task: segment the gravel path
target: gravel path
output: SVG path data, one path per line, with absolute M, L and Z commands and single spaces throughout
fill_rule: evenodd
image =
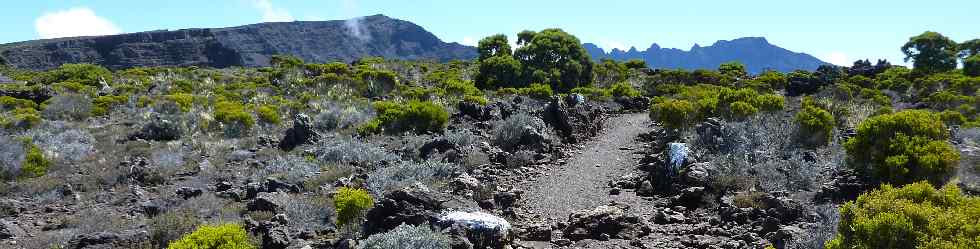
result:
M 638 203 L 644 201 L 633 193 L 624 191 L 618 195 L 609 195 L 608 181 L 635 171 L 635 165 L 641 156 L 633 154 L 641 144 L 634 141 L 639 134 L 648 130 L 649 119 L 645 113 L 614 116 L 608 119 L 602 134 L 585 143 L 580 150 L 567 159 L 565 165 L 557 165 L 540 177 L 527 181 L 527 191 L 521 206 L 526 214 L 553 221 L 565 221 L 571 212 L 607 204 L 611 201 L 629 204 Z

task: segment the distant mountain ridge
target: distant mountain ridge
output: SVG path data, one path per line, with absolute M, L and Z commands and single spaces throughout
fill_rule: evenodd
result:
M 661 48 L 656 42 L 644 51 L 638 51 L 635 47 L 627 51 L 615 49 L 607 53 L 603 49 L 592 43 L 582 44 L 585 48 L 596 61 L 605 58 L 617 60 L 642 59 L 652 68 L 682 69 L 716 69 L 720 64 L 732 61 L 738 61 L 746 65 L 746 69 L 751 73 L 755 74 L 768 70 L 773 70 L 786 72 L 799 69 L 808 70 L 814 70 L 821 65 L 828 64 L 809 54 L 790 51 L 769 43 L 764 37 L 746 37 L 728 41 L 720 40 L 710 46 L 702 47 L 696 44 L 688 51 L 672 48 Z
M 0 54 L 9 64 L 19 68 L 42 70 L 54 68 L 66 63 L 92 63 L 115 69 L 143 66 L 203 66 L 218 67 L 243 66 L 268 66 L 271 55 L 290 54 L 311 62 L 350 61 L 368 56 L 381 56 L 386 58 L 411 60 L 426 59 L 445 61 L 456 59 L 472 59 L 478 55 L 475 48 L 455 43 L 446 43 L 416 24 L 380 15 L 375 15 L 348 20 L 264 23 L 225 28 L 186 29 L 171 31 L 154 31 L 104 36 L 63 38 L 20 42 L 0 45 Z

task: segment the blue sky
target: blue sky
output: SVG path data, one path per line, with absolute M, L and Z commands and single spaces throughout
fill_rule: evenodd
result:
M 809 53 L 829 62 L 840 63 L 866 58 L 884 58 L 900 64 L 902 56 L 898 49 L 909 37 L 927 30 L 940 32 L 958 41 L 980 37 L 980 0 L 943 1 L 863 0 L 780 1 L 776 0 L 744 1 L 721 0 L 649 1 L 584 1 L 504 0 L 484 1 L 433 1 L 411 0 L 389 1 L 345 0 L 169 0 L 165 1 L 77 0 L 33 0 L 29 1 L 9 1 L 3 4 L 3 13 L 0 17 L 0 43 L 50 37 L 106 34 L 197 27 L 225 27 L 268 21 L 345 19 L 358 16 L 381 14 L 418 23 L 444 40 L 471 44 L 487 35 L 502 33 L 512 36 L 521 30 L 560 27 L 577 36 L 584 42 L 594 42 L 608 50 L 614 47 L 625 49 L 634 46 L 642 50 L 657 42 L 660 46 L 688 49 L 694 44 L 709 45 L 718 40 L 749 36 L 765 36 L 772 43 L 791 50 Z

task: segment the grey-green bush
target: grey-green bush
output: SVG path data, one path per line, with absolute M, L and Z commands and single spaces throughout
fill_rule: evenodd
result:
M 427 227 L 423 226 L 415 226 L 403 224 L 388 232 L 372 235 L 362 242 L 358 248 L 361 249 L 379 249 L 402 248 L 427 249 L 446 249 L 450 248 L 450 240 L 447 235 L 434 231 Z

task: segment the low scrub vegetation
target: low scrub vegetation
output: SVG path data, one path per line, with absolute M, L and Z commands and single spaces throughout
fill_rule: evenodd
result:
M 873 117 L 861 123 L 857 129 L 857 135 L 847 141 L 844 145 L 848 153 L 849 165 L 874 181 L 899 185 L 912 183 L 922 180 L 927 180 L 934 184 L 942 184 L 949 175 L 954 172 L 959 159 L 959 153 L 948 143 L 949 133 L 939 116 L 932 112 L 921 110 L 911 110 Z
M 928 183 L 915 183 L 897 188 L 887 184 L 878 189 L 862 195 L 855 201 L 844 204 L 841 208 L 841 219 L 837 237 L 825 245 L 827 249 L 858 248 L 970 248 L 980 247 L 980 243 L 977 239 L 980 235 L 977 222 L 980 218 L 980 198 L 964 196 L 957 187 L 951 185 L 938 190 Z

